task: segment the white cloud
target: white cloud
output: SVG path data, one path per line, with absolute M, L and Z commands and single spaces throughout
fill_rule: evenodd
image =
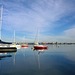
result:
M 46 27 L 47 25 L 50 29 L 54 27 L 56 26 L 54 25 L 53 27 L 53 24 L 52 23 L 58 20 L 64 16 L 65 15 L 69 14 L 73 9 L 71 4 L 66 3 L 62 0 L 40 0 L 42 1 L 38 0 L 36 1 L 31 4 L 30 5 L 31 9 L 26 7 L 26 5 L 23 5 L 21 1 L 19 0 L 18 1 L 8 2 L 3 2 L 6 7 L 7 8 L 11 8 L 9 9 L 8 10 L 7 14 L 4 18 L 4 21 L 10 23 L 8 24 L 14 25 L 12 26 L 18 29 L 22 28 L 22 29 L 26 30 L 30 31 L 28 30 L 32 31 L 32 29 L 33 29 L 37 26 L 35 25 L 39 25 L 41 29 L 42 28 L 44 30 L 46 30 L 41 27 Z M 4 13 L 3 11 L 4 15 L 6 13 L 5 10 L 6 10 L 4 7 Z M 52 25 L 49 24 L 51 23 Z
M 51 36 L 49 35 L 47 36 L 40 34 L 40 42 L 44 41 L 45 42 L 54 42 L 52 41 L 57 42 L 75 42 L 75 24 L 72 29 L 72 26 L 71 28 L 66 30 L 61 33 L 63 34 L 56 36 L 58 35 L 54 36 L 56 35 Z M 52 34 L 51 33 L 51 35 L 52 35 Z
M 48 30 L 52 30 L 56 27 L 58 27 L 60 26 L 54 23 L 54 22 L 58 21 L 62 18 L 69 15 L 70 14 L 75 12 L 73 1 L 72 4 L 70 1 L 62 0 L 37 0 L 35 1 L 31 0 L 33 1 L 27 0 L 21 0 L 5 1 L 3 0 L 2 2 L 4 6 L 3 15 L 3 23 L 2 28 L 6 30 L 10 30 L 8 31 L 15 29 L 17 31 L 23 31 L 32 32 L 31 36 L 32 35 L 33 36 L 35 36 L 35 34 L 34 35 L 33 32 L 35 33 L 37 28 L 38 26 L 40 30 L 40 32 L 47 32 Z M 54 36 L 56 37 L 52 36 L 50 38 L 50 35 L 46 37 L 48 38 L 45 39 L 49 38 L 47 39 L 52 39 L 52 37 L 54 41 L 54 39 L 56 40 L 60 40 L 64 39 L 67 40 L 67 36 L 71 37 L 71 36 L 75 36 L 71 34 L 74 34 L 73 32 L 75 32 L 74 29 L 71 29 L 69 30 L 64 31 L 65 35 L 63 36 L 64 35 L 60 36 Z M 69 36 L 69 32 L 71 35 Z M 60 25 L 61 27 L 61 24 Z
M 71 36 L 69 37 L 75 38 L 75 28 L 70 29 L 64 31 L 64 32 L 66 36 Z

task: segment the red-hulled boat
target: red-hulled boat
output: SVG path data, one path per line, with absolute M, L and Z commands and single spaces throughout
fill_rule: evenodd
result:
M 43 45 L 39 45 L 38 41 L 38 37 L 37 39 L 37 41 L 35 37 L 34 48 L 35 49 L 47 49 L 47 46 Z M 37 33 L 38 33 L 38 32 L 37 31 Z
M 21 47 L 28 47 L 28 45 L 21 45 Z
M 47 49 L 47 46 L 41 45 L 34 45 L 34 49 Z
M 39 51 L 47 50 L 48 49 L 33 49 Z

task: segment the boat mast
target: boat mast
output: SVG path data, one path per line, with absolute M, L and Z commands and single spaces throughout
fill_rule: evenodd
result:
M 37 31 L 37 39 L 39 43 L 39 28 Z
M 14 31 L 14 44 L 15 42 L 15 29 Z
M 3 4 L 1 7 L 1 15 L 0 26 L 0 41 L 1 39 L 1 30 L 2 20 L 2 16 L 3 8 Z
M 24 37 L 24 43 L 25 41 L 25 35 Z
M 37 28 L 37 32 L 35 38 L 35 42 L 34 40 L 35 44 L 38 44 L 39 40 L 39 32 Z

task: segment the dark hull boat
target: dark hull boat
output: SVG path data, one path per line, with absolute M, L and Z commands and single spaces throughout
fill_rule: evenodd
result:
M 16 52 L 17 50 L 17 48 L 15 47 L 10 47 L 10 43 L 11 45 L 12 43 L 2 41 L 1 39 L 0 41 L 0 52 Z
M 16 52 L 17 50 L 17 48 L 15 47 L 10 47 L 10 43 L 11 44 L 13 43 L 5 42 L 0 40 L 0 52 Z
M 2 41 L 1 38 L 1 29 L 2 19 L 2 15 L 3 5 L 1 8 L 1 13 L 0 26 L 0 52 L 7 52 L 16 51 L 18 49 L 15 47 L 11 47 L 8 45 L 13 43 L 11 43 Z
M 0 47 L 0 52 L 16 52 L 17 50 L 17 48 L 15 47 Z

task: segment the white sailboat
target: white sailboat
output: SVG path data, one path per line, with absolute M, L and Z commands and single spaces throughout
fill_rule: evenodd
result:
M 14 31 L 14 42 L 11 46 L 10 44 L 10 47 L 17 47 L 15 48 L 20 49 L 21 47 L 21 45 L 17 44 L 16 45 L 15 38 L 15 29 Z
M 14 31 L 14 42 L 17 49 L 20 49 L 21 47 L 21 45 L 17 44 L 16 45 L 15 38 L 15 29 Z

